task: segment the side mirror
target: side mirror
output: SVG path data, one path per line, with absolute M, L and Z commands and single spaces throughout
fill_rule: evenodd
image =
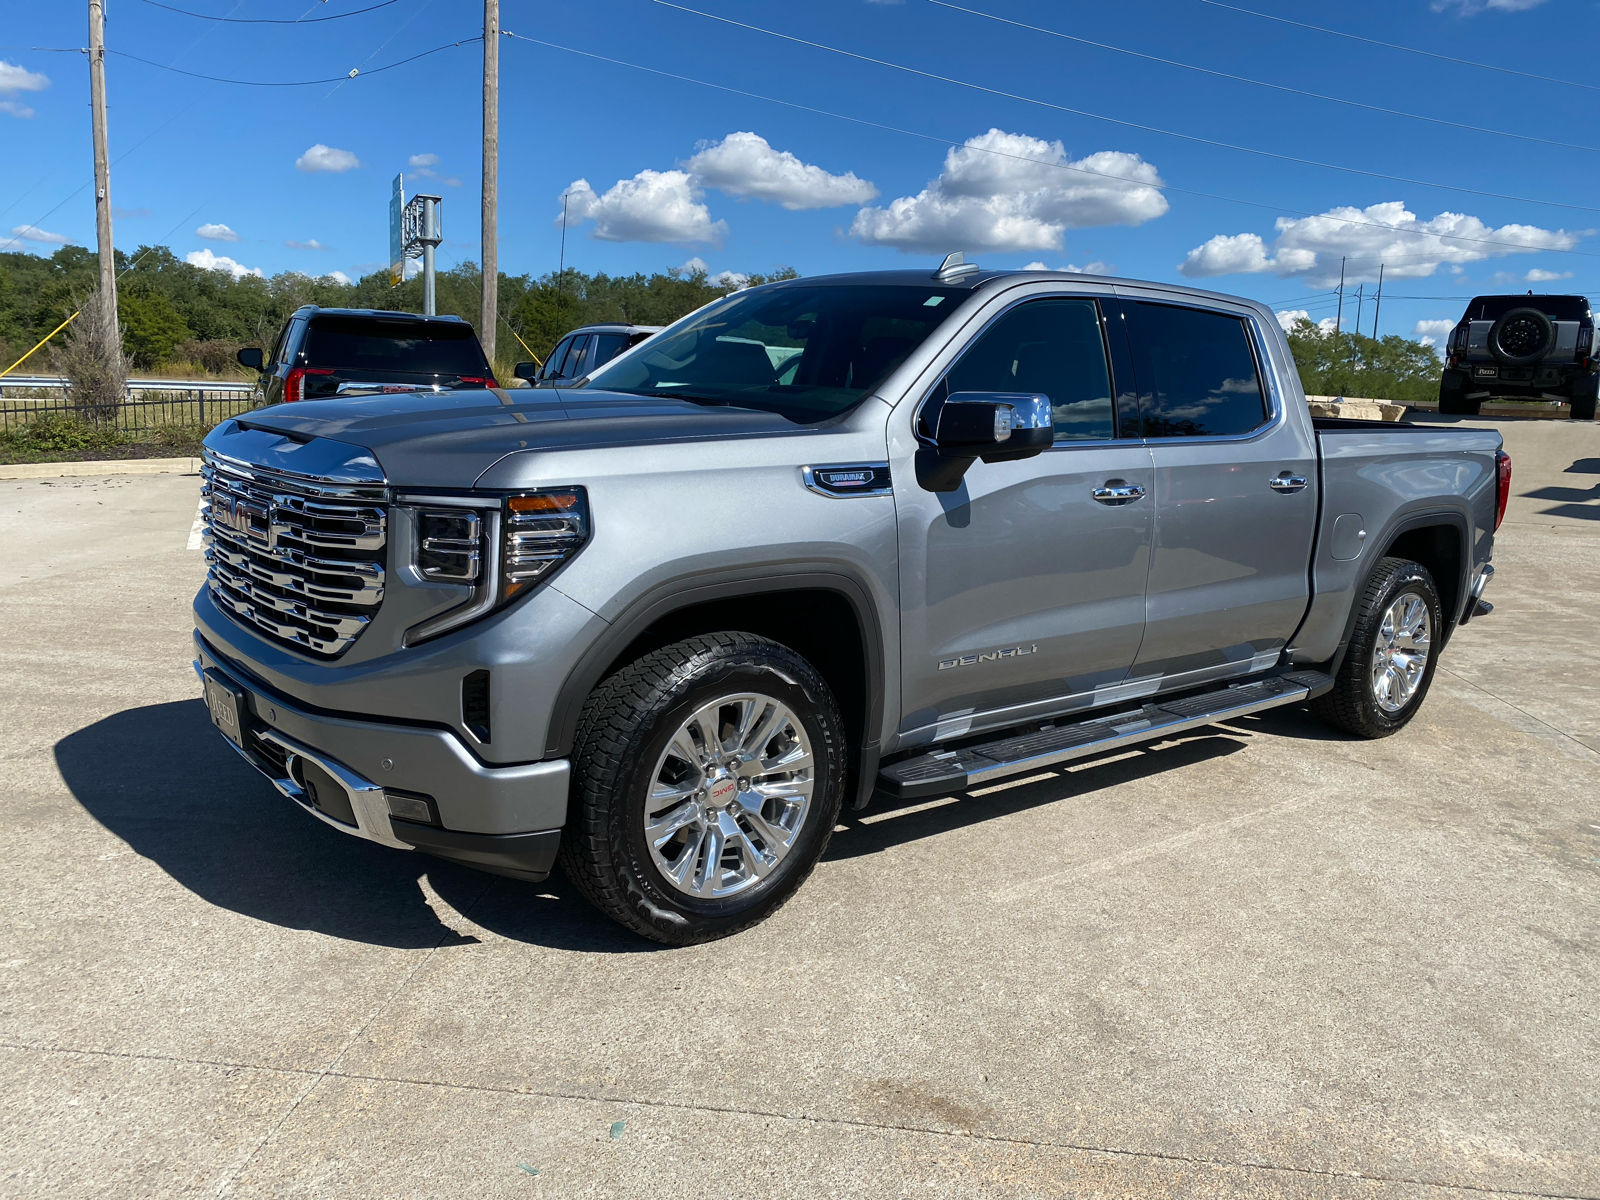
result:
M 956 490 L 974 459 L 990 462 L 1010 461 L 1035 456 L 1054 443 L 1054 412 L 1049 397 L 1039 394 L 972 392 L 951 393 L 935 414 L 932 438 L 917 454 L 918 480 L 926 490 L 941 492 Z
M 264 371 L 264 352 L 258 347 L 243 347 L 236 352 L 236 359 L 241 365 L 259 372 Z
M 539 367 L 537 363 L 529 361 L 515 363 L 513 372 L 516 377 L 531 383 L 537 378 Z

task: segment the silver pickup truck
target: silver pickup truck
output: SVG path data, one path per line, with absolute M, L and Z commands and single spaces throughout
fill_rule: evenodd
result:
M 823 852 L 843 806 L 940 795 L 1277 706 L 1303 704 L 1356 737 L 1391 735 L 1417 712 L 1451 631 L 1478 615 L 1511 473 L 1495 431 L 1310 419 L 1286 341 L 1271 311 L 1251 301 L 1164 285 L 1041 272 L 982 271 L 953 254 L 940 269 L 789 280 L 733 294 L 699 310 L 569 387 L 309 400 L 227 420 L 206 439 L 204 485 L 209 574 L 194 603 L 196 664 L 214 725 L 285 795 L 342 832 L 535 881 L 557 862 L 595 906 L 641 935 L 679 945 L 725 935 L 762 920 L 796 890 Z

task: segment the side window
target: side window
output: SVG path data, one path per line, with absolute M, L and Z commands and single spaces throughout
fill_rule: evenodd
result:
M 299 320 L 290 319 L 283 327 L 270 355 L 268 362 L 269 369 L 287 362 L 287 356 L 295 340 L 294 335 L 298 332 Z
M 1142 302 L 1134 306 L 1137 313 L 1137 339 L 1142 345 L 1140 391 L 1145 394 L 1143 428 L 1145 437 L 1220 436 L 1245 434 L 1261 426 L 1269 415 L 1244 319 L 1218 312 Z
M 1097 306 L 1092 299 L 1051 298 L 1026 302 L 1002 316 L 970 346 L 946 376 L 949 392 L 974 391 L 1039 393 L 1049 397 L 1054 411 L 1055 442 L 1111 438 L 1115 436 L 1109 371 Z
M 570 346 L 572 339 L 568 338 L 559 342 L 547 358 L 541 378 L 547 380 L 560 377 L 560 366 Z
M 591 370 L 598 368 L 617 356 L 626 347 L 627 337 L 623 334 L 599 334 L 596 339 L 596 346 Z
M 561 376 L 567 379 L 577 379 L 585 374 L 591 338 L 587 335 L 581 335 L 573 339 L 561 369 Z

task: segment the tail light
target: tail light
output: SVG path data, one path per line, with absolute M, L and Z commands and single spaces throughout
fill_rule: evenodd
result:
M 461 384 L 472 384 L 487 388 L 496 388 L 499 386 L 493 376 L 476 377 L 470 376 L 461 376 L 457 378 Z
M 1592 348 L 1593 334 L 1593 328 L 1580 328 L 1577 339 L 1576 350 L 1579 358 L 1586 357 Z
M 304 388 L 303 381 L 305 376 L 310 375 L 324 376 L 333 374 L 333 369 L 317 369 L 296 367 L 291 369 L 285 378 L 283 402 L 298 402 L 304 398 Z
M 1496 453 L 1497 469 L 1497 503 L 1494 527 L 1498 531 L 1506 513 L 1509 499 L 1512 474 L 1512 464 L 1509 454 L 1499 449 Z

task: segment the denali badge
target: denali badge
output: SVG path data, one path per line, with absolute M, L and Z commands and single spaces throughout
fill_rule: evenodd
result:
M 983 653 L 967 655 L 940 661 L 937 666 L 940 671 L 956 667 L 1013 658 L 1035 653 L 1037 649 L 1036 643 L 1026 647 L 1016 646 Z

